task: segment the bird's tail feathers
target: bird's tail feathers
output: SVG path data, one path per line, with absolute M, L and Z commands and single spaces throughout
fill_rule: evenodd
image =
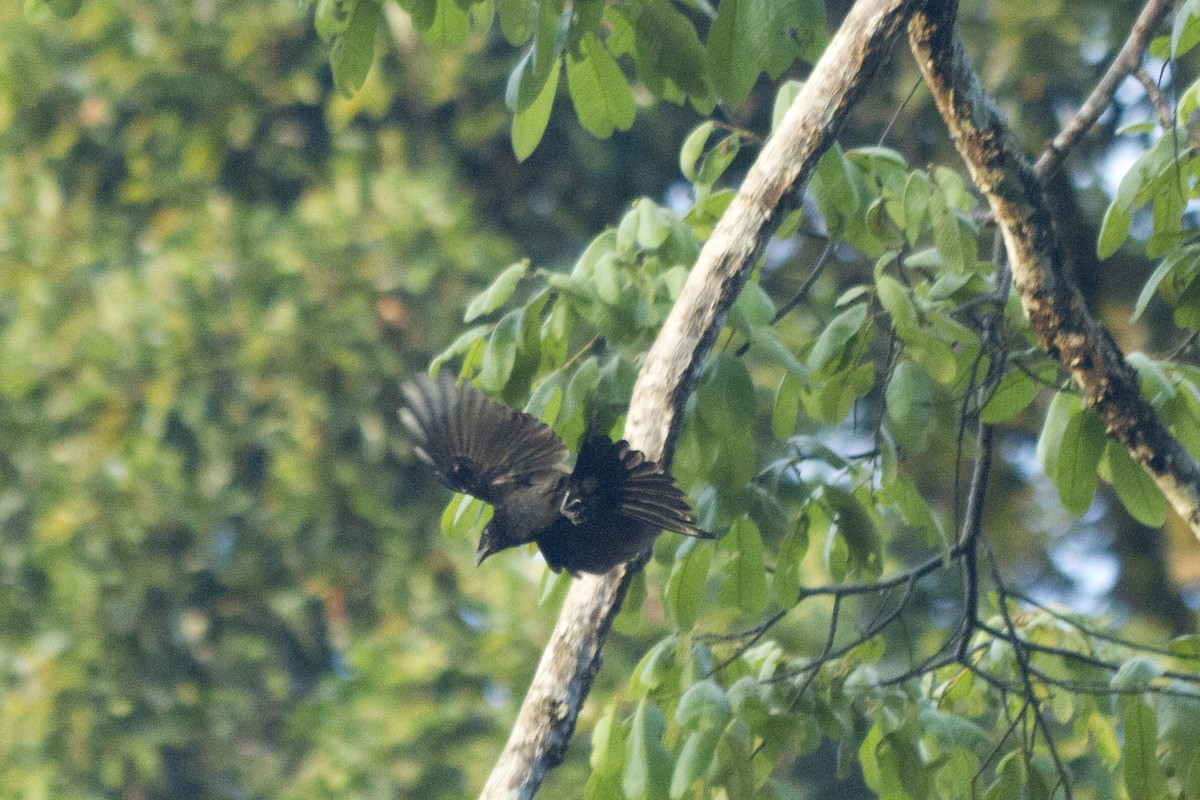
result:
M 624 516 L 653 525 L 661 529 L 701 538 L 715 538 L 711 534 L 697 527 L 692 511 L 683 492 L 675 486 L 672 477 L 657 463 L 622 440 L 614 443 L 607 436 L 594 435 L 586 439 L 580 451 L 572 477 L 573 497 L 569 495 L 567 502 L 594 503 L 600 507 L 612 507 Z

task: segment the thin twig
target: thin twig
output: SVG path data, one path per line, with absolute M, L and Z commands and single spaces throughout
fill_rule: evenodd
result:
M 740 658 L 751 648 L 778 622 L 786 615 L 789 609 L 783 609 L 758 626 L 747 642 L 739 646 L 731 655 L 709 670 L 706 678 L 717 674 Z
M 917 91 L 923 83 L 920 78 L 914 81 L 912 88 L 896 109 L 880 136 L 878 142 L 878 146 L 883 146 L 903 111 L 911 101 Z
M 830 661 L 839 658 L 877 635 L 889 626 L 904 610 L 911 598 L 915 585 L 915 579 L 910 579 L 904 594 L 890 613 L 878 621 L 876 625 L 861 634 L 856 640 L 834 650 L 825 653 L 793 671 L 780 674 L 764 680 L 767 683 L 791 679 L 815 669 Z
M 1175 653 L 1170 650 L 1140 643 L 1092 628 L 1062 613 L 1057 611 L 1019 591 L 1009 588 L 1007 592 L 1009 596 L 1035 607 L 1056 619 L 1070 625 L 1089 637 L 1105 641 L 1137 651 L 1186 660 L 1200 661 L 1200 655 L 1183 654 Z
M 1149 0 L 1143 8 L 1132 28 L 1129 36 L 1118 52 L 1112 63 L 1074 117 L 1052 141 L 1039 158 L 1034 168 L 1038 176 L 1043 180 L 1059 168 L 1074 143 L 1093 125 L 1110 103 L 1114 93 L 1121 80 L 1140 64 L 1142 56 L 1154 32 L 1164 20 L 1172 6 L 1171 0 Z
M 803 301 L 823 271 L 834 247 L 834 243 L 831 239 L 826 245 L 812 270 L 794 295 L 779 308 L 771 320 L 771 324 L 776 323 Z
M 1131 71 L 1131 75 L 1142 84 L 1153 107 L 1159 124 L 1165 132 L 1174 129 L 1174 113 L 1169 102 L 1156 81 L 1143 67 L 1139 66 Z
M 960 637 L 955 655 L 958 661 L 965 661 L 972 633 L 978 625 L 978 587 L 979 581 L 977 557 L 977 545 L 981 534 L 987 482 L 993 453 L 994 427 L 981 421 L 978 426 L 978 452 L 972 480 L 961 541 L 963 548 L 962 564 L 964 572 L 964 606 Z
M 1115 673 L 1121 669 L 1123 665 L 1066 648 L 1036 643 L 1018 635 L 1010 634 L 980 622 L 976 627 L 995 637 L 1037 653 L 1057 656 Z M 1200 675 L 1168 670 L 1163 670 L 1158 674 L 1162 677 L 1200 686 Z
M 1061 758 L 1042 710 L 1032 683 L 1032 668 L 1025 641 L 1018 636 L 1015 625 L 1009 614 L 1004 582 L 994 555 L 990 547 L 984 547 L 994 584 L 998 593 L 998 603 L 1006 628 L 1013 638 L 1010 642 L 1022 681 L 1025 696 L 1030 701 L 1036 725 L 1041 729 L 1058 774 L 1063 779 L 1063 789 L 1066 800 L 1071 800 L 1073 795 L 1066 767 Z
M 817 661 L 823 663 L 829 660 L 836 638 L 841 605 L 841 597 L 835 596 L 830 617 L 828 635 L 823 649 Z M 814 681 L 819 671 L 813 668 L 808 673 L 804 681 L 795 693 L 787 708 L 789 713 L 794 710 L 796 704 Z

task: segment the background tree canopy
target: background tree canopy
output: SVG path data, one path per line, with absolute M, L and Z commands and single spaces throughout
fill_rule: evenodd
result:
M 467 797 L 479 792 L 505 742 L 571 579 L 548 573 L 532 549 L 471 566 L 480 506 L 441 494 L 396 424 L 400 382 L 433 362 L 550 422 L 574 448 L 590 423 L 620 434 L 637 373 L 708 238 L 852 4 L 838 0 L 580 1 L 319 0 L 306 9 L 289 0 L 167 2 L 33 0 L 0 11 L 0 795 L 15 797 Z M 542 797 L 1192 797 L 1200 793 L 1200 642 L 1194 634 L 1200 545 L 1126 448 L 1109 437 L 1087 386 L 1045 351 L 1023 314 L 991 216 L 906 48 L 896 46 L 813 173 L 799 209 L 783 218 L 699 372 L 674 444 L 674 471 L 717 543 L 663 536 L 630 585 L 566 759 L 542 787 Z M 1136 369 L 1147 406 L 1193 458 L 1200 456 L 1199 272 L 1195 236 L 1198 3 L 1187 0 L 1161 25 L 1145 59 L 1062 167 L 1042 175 L 1068 272 Z M 1141 2 L 962 2 L 956 28 L 1025 152 L 1035 157 L 1072 117 L 1134 28 Z

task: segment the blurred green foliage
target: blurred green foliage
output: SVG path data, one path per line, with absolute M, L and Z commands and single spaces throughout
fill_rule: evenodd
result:
M 503 577 L 462 576 L 436 536 L 437 514 L 394 431 L 397 383 L 457 331 L 457 309 L 496 265 L 512 260 L 513 246 L 480 228 L 472 205 L 451 189 L 444 156 L 413 162 L 411 150 L 437 154 L 444 143 L 377 123 L 382 110 L 404 100 L 397 87 L 380 83 L 351 101 L 335 98 L 323 66 L 325 50 L 291 1 L 209 5 L 89 3 L 68 25 L 38 26 L 10 7 L 0 28 L 0 347 L 0 794 L 7 797 L 446 796 L 477 780 L 544 634 L 545 616 L 510 615 L 484 607 L 496 598 L 532 603 L 531 591 Z
M 560 48 L 554 24 L 532 25 L 531 5 L 500 1 L 496 27 L 478 4 L 434 3 L 317 2 L 310 18 L 294 0 L 164 2 L 34 0 L 0 12 L 0 795 L 7 797 L 464 797 L 478 788 L 500 749 L 566 585 L 517 552 L 473 570 L 470 512 L 438 522 L 443 497 L 412 462 L 395 423 L 398 382 L 445 348 L 493 393 L 547 417 L 572 444 L 592 419 L 617 428 L 638 361 L 758 144 L 774 116 L 777 77 L 798 77 L 824 35 L 812 2 L 800 36 L 737 28 L 726 0 L 711 27 L 701 4 L 581 3 Z M 711 680 L 704 675 L 734 649 L 696 635 L 732 631 L 795 605 L 801 584 L 873 577 L 946 546 L 958 407 L 979 343 L 952 316 L 987 289 L 970 200 L 953 170 L 912 167 L 947 158 L 941 124 L 918 98 L 883 148 L 833 149 L 813 181 L 813 210 L 847 247 L 798 312 L 771 323 L 817 257 L 812 228 L 773 255 L 731 311 L 725 351 L 705 366 L 679 446 L 676 469 L 708 527 L 732 533 L 716 545 L 665 537 L 618 620 L 598 685 L 579 727 L 584 735 L 542 792 L 545 797 L 682 795 L 697 784 L 792 798 L 796 787 L 850 794 L 901 786 L 910 794 L 959 791 L 983 773 L 977 754 L 1011 710 L 981 682 L 949 678 L 943 695 L 871 687 L 865 676 L 906 650 L 933 650 L 956 621 L 944 608 L 960 591 L 952 576 L 924 583 L 906 616 L 936 624 L 893 628 L 834 663 L 799 697 L 770 675 L 802 667 L 826 639 L 829 606 L 810 603 Z M 1050 135 L 1128 29 L 1138 3 L 962 3 L 967 41 L 1031 151 Z M 1053 531 L 1068 520 L 1016 461 L 998 468 L 996 549 L 1006 565 L 1059 587 Z M 1112 710 L 1087 700 L 1054 706 L 1077 774 L 1104 784 L 1121 755 Z M 1107 201 L 1101 183 L 1111 138 L 1095 137 L 1075 156 L 1068 239 L 1092 250 Z M 516 144 L 533 155 L 518 168 L 507 139 L 511 117 L 536 107 L 551 73 L 514 44 L 566 56 L 564 85 L 580 122 L 559 103 Z M 983 411 L 1030 442 L 1039 425 L 1038 382 L 1017 370 Z M 857 108 L 845 141 L 874 141 L 916 78 L 908 67 L 881 75 L 879 92 Z M 1111 270 L 1082 272 L 1091 299 L 1128 299 L 1149 266 L 1124 247 Z M 1141 576 L 1129 606 L 1171 627 L 1190 613 L 1163 611 L 1161 571 Z M 1024 764 L 1015 748 L 987 773 L 988 785 L 1012 788 L 1048 770 L 1044 752 Z M 1154 745 L 1151 707 L 1134 698 L 1119 709 L 1129 744 Z M 881 464 L 832 452 L 826 435 L 847 419 L 851 451 L 890 435 Z M 1067 412 L 1107 481 L 1124 473 L 1077 410 Z M 1167 743 L 1188 754 L 1187 705 L 1161 704 Z M 1022 629 L 1051 643 L 1078 635 L 1060 619 L 1033 613 Z M 646 26 L 665 29 L 699 68 L 696 78 L 645 35 Z M 718 95 L 731 102 L 685 141 L 696 115 L 655 97 L 710 112 Z M 1152 490 L 1124 503 L 1154 521 L 1162 505 Z M 880 611 L 849 600 L 844 615 L 862 625 Z M 1136 101 L 1120 106 L 1103 131 L 1146 111 Z M 692 207 L 669 202 L 681 166 Z M 1090 472 L 1070 498 L 1079 511 L 1096 485 Z M 573 10 L 549 1 L 536 6 L 553 23 Z M 531 76 L 504 108 L 505 80 Z M 1077 665 L 1058 665 L 1063 677 L 1096 677 Z M 1033 377 L 1053 381 L 1054 369 L 1031 361 Z M 1012 341 L 1028 345 L 1014 312 Z

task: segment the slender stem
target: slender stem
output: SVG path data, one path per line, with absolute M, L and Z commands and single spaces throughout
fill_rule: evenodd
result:
M 1127 39 L 1118 52 L 1112 63 L 1074 117 L 1052 141 L 1039 158 L 1034 168 L 1038 176 L 1043 179 L 1059 168 L 1072 146 L 1093 125 L 1110 103 L 1118 85 L 1132 71 L 1137 68 L 1153 33 L 1159 27 L 1172 7 L 1172 0 L 1149 0 L 1140 13 Z

